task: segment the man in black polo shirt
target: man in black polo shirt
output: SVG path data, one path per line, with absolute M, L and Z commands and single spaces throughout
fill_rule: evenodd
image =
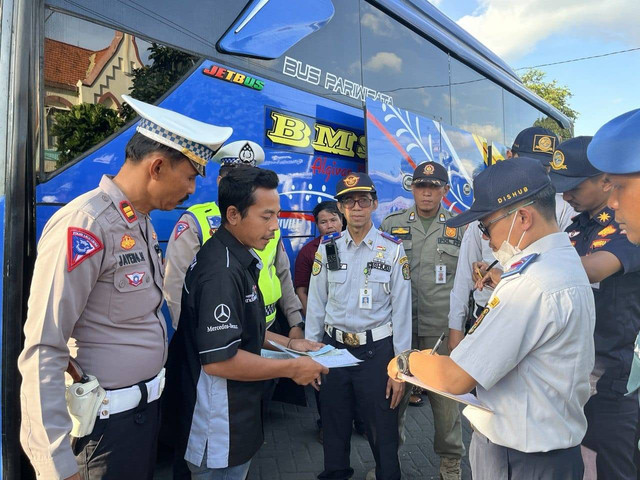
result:
M 587 158 L 587 149 L 592 137 L 583 136 L 564 141 L 557 148 L 552 159 L 550 177 L 556 188 L 576 211 L 580 213 L 566 230 L 581 259 L 593 288 L 596 310 L 595 339 L 595 365 L 590 379 L 597 392 L 584 407 L 589 427 L 581 444 L 595 454 L 595 465 L 593 453 L 585 455 L 585 471 L 596 471 L 598 479 L 636 479 L 636 468 L 634 464 L 635 436 L 638 419 L 637 392 L 625 396 L 634 352 L 634 335 L 640 328 L 640 249 L 629 241 L 626 234 L 614 219 L 614 211 L 606 205 L 613 186 L 605 174 L 590 164 Z
M 219 182 L 219 202 L 222 226 L 201 249 L 187 272 L 183 292 L 179 327 L 171 344 L 167 381 L 178 401 L 179 415 L 177 430 L 178 455 L 183 455 L 194 478 L 241 480 L 246 477 L 251 459 L 263 442 L 261 410 L 262 380 L 287 376 L 300 384 L 319 383 L 321 374 L 329 371 L 308 357 L 285 360 L 260 358 L 261 348 L 269 348 L 268 339 L 301 351 L 320 349 L 321 344 L 301 339 L 291 339 L 266 331 L 263 299 L 258 287 L 259 257 L 252 249 L 263 249 L 278 228 L 277 217 L 280 208 L 277 190 L 278 178 L 273 171 L 248 167 L 236 169 Z

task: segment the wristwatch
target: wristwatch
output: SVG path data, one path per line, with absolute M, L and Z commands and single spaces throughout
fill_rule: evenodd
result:
M 405 375 L 411 375 L 409 364 L 409 358 L 410 354 L 416 352 L 420 351 L 416 349 L 412 349 L 401 353 L 396 357 L 397 363 L 397 367 L 399 372 Z

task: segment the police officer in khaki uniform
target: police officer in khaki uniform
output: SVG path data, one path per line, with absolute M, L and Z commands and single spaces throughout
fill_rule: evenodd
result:
M 413 334 L 412 339 L 413 347 L 422 350 L 433 347 L 442 333 L 448 331 L 449 298 L 457 265 L 462 235 L 461 229 L 446 227 L 445 222 L 453 215 L 440 204 L 449 189 L 448 171 L 440 164 L 435 162 L 425 162 L 417 166 L 413 174 L 412 189 L 415 203 L 411 208 L 389 214 L 382 224 L 380 229 L 402 239 L 411 269 Z M 460 460 L 465 452 L 462 437 L 460 413 L 457 403 L 440 395 L 428 394 L 433 411 L 435 428 L 434 450 L 441 457 L 440 474 L 444 480 L 461 478 Z M 446 340 L 441 347 L 440 354 L 449 354 Z M 401 408 L 406 406 L 409 401 L 406 397 Z M 404 418 L 404 411 L 399 414 Z
M 180 316 L 182 288 L 186 272 L 200 248 L 213 234 L 221 224 L 220 212 L 215 202 L 209 202 L 192 206 L 182 215 L 174 228 L 167 246 L 166 271 L 163 292 L 171 314 L 173 327 L 177 328 Z M 293 288 L 289 259 L 280 240 L 280 230 L 263 251 L 258 252 L 263 262 L 267 267 L 261 270 L 259 284 L 265 303 L 267 329 L 273 324 L 276 316 L 276 303 L 279 305 L 289 324 L 291 338 L 303 338 L 302 323 L 302 305 Z M 241 140 L 224 145 L 213 157 L 213 161 L 220 164 L 218 181 L 234 168 L 241 165 L 258 166 L 263 162 L 265 157 L 264 150 L 256 142 Z
M 232 133 L 232 129 L 205 124 L 179 114 L 123 96 L 142 118 L 126 148 L 126 161 L 115 177 L 105 175 L 97 188 L 77 198 L 54 214 L 45 227 L 39 242 L 25 327 L 25 345 L 17 363 L 23 378 L 21 389 L 22 416 L 21 441 L 39 479 L 96 479 L 153 478 L 159 413 L 159 399 L 164 386 L 164 366 L 167 350 L 166 324 L 161 312 L 163 271 L 160 247 L 149 214 L 154 209 L 171 210 L 195 190 L 195 177 L 205 173 L 205 166 L 220 146 Z M 75 383 L 65 392 L 65 371 L 71 357 L 85 372 L 76 371 Z

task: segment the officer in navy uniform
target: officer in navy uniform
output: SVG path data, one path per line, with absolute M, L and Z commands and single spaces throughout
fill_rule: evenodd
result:
M 478 398 L 492 413 L 470 406 L 463 412 L 474 428 L 469 454 L 474 480 L 491 480 L 511 478 L 522 480 L 582 480 L 584 471 L 579 445 L 588 427 L 583 409 L 589 397 L 589 378 L 594 362 L 594 341 L 595 307 L 590 284 L 579 257 L 565 233 L 559 231 L 555 217 L 555 191 L 544 168 L 534 159 L 519 157 L 490 166 L 474 178 L 475 201 L 469 210 L 447 221 L 447 225 L 457 228 L 476 220 L 504 271 L 485 308 L 465 337 L 449 356 L 433 354 L 429 351 L 404 353 L 389 363 L 389 377 L 398 378 L 399 372 L 413 376 L 435 389 L 455 394 L 464 394 L 476 388 Z
M 374 185 L 367 174 L 353 172 L 338 182 L 336 194 L 339 209 L 347 221 L 347 230 L 324 236 L 316 253 L 309 290 L 306 324 L 306 338 L 346 349 L 361 361 L 357 366 L 332 369 L 322 382 L 320 391 L 324 436 L 324 469 L 318 479 L 348 479 L 354 474 L 350 464 L 350 438 L 355 408 L 362 412 L 366 434 L 376 462 L 375 476 L 379 480 L 399 479 L 401 475 L 398 453 L 398 416 L 396 408 L 402 397 L 404 389 L 400 382 L 387 378 L 386 365 L 393 356 L 409 348 L 411 344 L 411 294 L 410 267 L 400 239 L 376 229 L 371 220 L 372 213 L 377 207 L 377 199 Z
M 635 334 L 640 328 L 640 249 L 631 243 L 614 218 L 614 212 L 607 205 L 612 184 L 604 173 L 592 166 L 587 160 L 587 149 L 592 137 L 575 137 L 562 143 L 556 149 L 551 166 L 551 178 L 558 191 L 563 193 L 564 198 L 579 214 L 566 230 L 582 261 L 593 288 L 596 310 L 595 345 L 596 358 L 591 380 L 595 393 L 584 408 L 589 425 L 582 445 L 596 454 L 585 454 L 585 467 L 589 471 L 597 469 L 597 478 L 635 479 L 637 474 L 633 459 L 636 427 L 638 420 L 637 394 L 625 395 L 633 356 Z

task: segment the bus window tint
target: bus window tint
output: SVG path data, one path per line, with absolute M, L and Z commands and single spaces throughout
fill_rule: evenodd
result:
M 387 94 L 392 97 L 394 106 L 408 109 L 446 123 L 451 123 L 449 96 L 449 76 L 448 55 L 424 38 L 369 4 L 361 0 L 361 16 L 363 83 L 368 87 Z
M 452 125 L 459 128 L 481 136 L 490 141 L 505 143 L 502 88 L 464 64 L 451 57 L 450 61 L 451 80 Z
M 519 132 L 526 128 L 539 125 L 546 126 L 542 122 L 546 123 L 551 120 L 541 112 L 526 102 L 507 91 L 504 91 L 505 130 L 505 143 L 509 148 L 512 144 Z
M 41 174 L 49 173 L 75 161 L 92 148 L 120 129 L 136 115 L 123 104 L 121 94 L 130 94 L 144 101 L 153 102 L 174 85 L 194 65 L 195 57 L 158 45 L 154 46 L 130 35 L 64 14 L 47 10 L 45 17 L 44 68 L 44 154 L 37 168 Z M 155 75 L 144 69 L 155 66 L 163 71 L 163 76 Z M 139 91 L 133 91 L 134 80 L 138 80 Z
M 336 100 L 360 107 L 363 104 L 361 82 L 360 53 L 360 32 L 358 8 L 358 0 L 342 0 L 333 2 L 335 13 L 333 17 L 324 27 L 303 39 L 278 59 L 270 60 L 244 59 L 221 54 L 215 56 L 222 61 L 256 72 L 263 72 L 267 75 L 274 76 L 280 81 Z

